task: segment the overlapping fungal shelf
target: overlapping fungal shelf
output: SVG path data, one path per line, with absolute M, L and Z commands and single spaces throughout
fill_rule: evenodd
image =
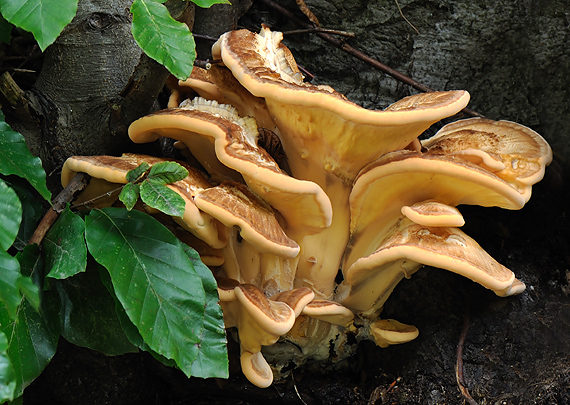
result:
M 289 50 L 281 44 L 282 34 L 263 27 L 259 34 L 243 30 L 224 33 L 213 47 L 214 58 L 224 63 L 207 71 L 195 67 L 191 79 L 179 83 L 167 108 L 133 122 L 128 132 L 132 140 L 140 144 L 162 137 L 172 138 L 202 166 L 183 181 L 185 187 L 171 186 L 186 198 L 188 215 L 175 219 L 173 227 L 185 242 L 196 248 L 218 279 L 218 290 L 227 328 L 235 328 L 241 349 L 241 368 L 248 379 L 259 387 L 272 385 L 274 371 L 287 362 L 329 358 L 331 341 L 338 359 L 350 354 L 345 336 L 374 340 L 381 347 L 410 341 L 419 334 L 415 327 L 379 317 L 382 307 L 399 281 L 413 275 L 424 263 L 458 273 L 503 296 L 521 293 L 525 287 L 510 270 L 498 263 L 459 228 L 465 221 L 456 207 L 465 204 L 521 209 L 530 197 L 532 185 L 541 180 L 553 156 L 550 147 L 540 135 L 517 123 L 475 118 L 447 124 L 432 138 L 419 142 L 417 137 L 434 123 L 460 112 L 469 102 L 469 94 L 463 90 L 412 95 L 379 112 L 363 109 L 328 87 L 305 83 Z M 122 158 L 76 157 L 67 161 L 62 178 L 64 185 L 75 171 L 87 171 L 106 190 L 106 183 L 124 183 L 125 170 L 148 157 L 128 155 Z M 277 134 L 278 142 L 267 142 L 267 133 Z

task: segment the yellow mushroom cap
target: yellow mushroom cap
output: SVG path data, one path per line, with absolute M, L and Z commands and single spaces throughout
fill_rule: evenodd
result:
M 353 312 L 339 303 L 334 301 L 326 300 L 314 300 L 306 305 L 303 310 L 303 314 L 322 321 L 345 327 L 349 325 L 354 318 Z
M 370 325 L 370 332 L 378 346 L 384 348 L 390 345 L 405 343 L 415 339 L 419 334 L 418 328 L 412 325 L 407 325 L 393 319 L 382 319 L 374 322 Z
M 414 222 L 418 224 L 427 226 L 458 227 L 464 226 L 465 221 L 457 208 L 435 201 L 422 201 L 409 206 L 403 206 L 401 209 L 401 213 Z

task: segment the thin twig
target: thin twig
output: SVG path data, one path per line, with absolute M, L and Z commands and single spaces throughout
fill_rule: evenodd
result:
M 40 245 L 48 231 L 49 231 L 59 216 L 60 213 L 64 210 L 66 206 L 73 198 L 76 193 L 84 189 L 88 182 L 90 177 L 83 173 L 77 173 L 64 189 L 56 197 L 52 202 L 52 206 L 44 216 L 38 225 L 32 236 L 28 242 L 29 245 L 34 244 Z
M 403 19 L 415 30 L 417 34 L 420 34 L 419 30 L 409 21 L 403 13 L 403 12 L 399 4 L 398 0 L 395 0 L 395 2 L 400 13 Z
M 434 92 L 435 90 L 428 87 L 374 59 L 337 38 L 324 32 L 316 32 L 317 35 L 326 41 L 350 54 L 355 57 L 393 77 L 397 80 L 402 82 L 422 92 Z M 298 24 L 308 28 L 312 28 L 311 25 L 301 20 L 288 10 L 271 0 L 260 0 L 265 4 L 277 11 Z M 476 117 L 484 117 L 483 115 L 468 108 L 464 108 L 462 111 L 465 115 Z
M 333 29 L 329 29 L 320 27 L 314 27 L 312 28 L 301 29 L 286 31 L 283 32 L 283 35 L 290 35 L 308 33 L 313 33 L 322 32 L 330 34 L 335 35 L 354 38 L 356 33 L 351 32 Z
M 109 197 L 114 194 L 121 191 L 124 187 L 124 185 L 97 196 L 89 200 L 80 203 L 74 204 L 71 208 L 75 209 L 78 208 L 83 207 L 87 207 L 97 201 L 103 198 Z
M 467 334 L 470 324 L 469 305 L 469 300 L 467 296 L 466 297 L 464 315 L 463 324 L 458 343 L 457 350 L 457 357 L 455 370 L 456 372 L 456 378 L 459 389 L 464 398 L 469 405 L 478 405 L 476 401 L 472 398 L 466 386 L 465 385 L 463 369 L 463 349 Z

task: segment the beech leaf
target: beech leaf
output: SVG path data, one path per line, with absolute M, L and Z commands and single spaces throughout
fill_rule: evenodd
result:
M 161 162 L 154 164 L 151 168 L 149 173 L 148 178 L 154 180 L 161 182 L 163 184 L 169 184 L 183 179 L 187 177 L 189 173 L 188 170 L 178 163 L 171 161 Z
M 85 271 L 87 260 L 87 248 L 84 240 L 85 226 L 83 219 L 66 207 L 45 237 L 43 243 L 46 254 L 46 264 L 47 277 L 58 279 L 64 279 Z
M 77 11 L 78 0 L 0 0 L 0 11 L 5 19 L 16 26 L 32 33 L 39 45 L 42 52 L 51 44 L 55 41 L 65 26 L 71 22 Z
M 133 16 L 131 29 L 135 40 L 144 52 L 150 57 L 166 67 L 173 75 L 182 80 L 187 79 L 191 73 L 195 56 L 195 44 L 194 39 L 187 25 L 177 21 L 171 16 L 165 5 L 160 4 L 165 1 L 147 0 L 134 0 L 130 10 Z
M 152 217 L 139 211 L 129 211 L 117 208 L 105 208 L 92 211 L 86 218 L 86 238 L 89 250 L 97 262 L 104 266 L 110 274 L 114 291 L 130 320 L 137 328 L 144 340 L 152 350 L 165 357 L 174 360 L 180 369 L 188 376 L 192 375 L 192 368 L 207 337 L 204 331 L 205 308 L 207 301 L 201 278 L 197 274 L 180 241 L 165 227 Z
M 140 187 L 140 192 L 142 201 L 149 206 L 171 216 L 182 217 L 185 211 L 185 201 L 180 195 L 159 181 L 150 178 L 143 181 Z
M 23 136 L 19 133 L 12 130 L 10 126 L 5 121 L 4 115 L 0 110 L 0 173 L 7 175 L 13 174 L 26 179 L 40 194 L 45 200 L 50 201 L 52 195 L 47 188 L 46 181 L 46 175 L 39 158 L 33 156 L 28 149 Z M 9 2 L 12 0 L 0 0 Z
M 128 211 L 132 210 L 139 198 L 140 192 L 140 185 L 133 183 L 126 183 L 123 187 L 119 195 L 119 199 L 125 206 Z

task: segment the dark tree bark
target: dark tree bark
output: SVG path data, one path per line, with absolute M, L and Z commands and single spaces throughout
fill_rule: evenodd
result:
M 24 135 L 31 151 L 40 157 L 50 178 L 49 185 L 56 188 L 61 166 L 67 157 L 74 155 L 119 154 L 127 149 L 130 142 L 126 133 L 129 123 L 150 111 L 169 74 L 164 67 L 146 56 L 135 42 L 131 33 L 130 1 L 112 0 L 81 0 L 75 17 L 58 38 L 46 51 L 42 69 L 32 89 L 28 92 L 20 94 L 21 102 L 13 109 L 7 112 L 9 120 L 13 127 Z M 193 7 L 188 10 L 188 3 L 182 3 L 184 7 L 176 6 L 174 17 L 191 24 L 193 20 Z

